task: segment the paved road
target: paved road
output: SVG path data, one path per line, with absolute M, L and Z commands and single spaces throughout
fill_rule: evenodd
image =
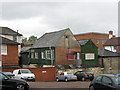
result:
M 90 81 L 72 81 L 68 82 L 28 82 L 28 83 L 30 86 L 30 88 L 88 88 L 90 83 Z

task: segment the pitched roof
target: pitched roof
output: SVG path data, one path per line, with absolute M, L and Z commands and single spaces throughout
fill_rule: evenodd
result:
M 105 49 L 98 49 L 98 55 L 102 57 L 120 57 L 120 53 L 113 52 Z
M 7 27 L 0 27 L 0 34 L 5 35 L 16 35 L 21 36 L 23 35 Z
M 29 52 L 29 49 L 32 47 L 22 47 L 21 50 L 22 53 L 27 52 Z
M 33 44 L 33 48 L 37 48 L 46 47 L 55 47 L 55 46 L 58 41 L 66 31 L 67 30 L 71 30 L 68 28 L 60 31 L 53 32 L 47 33 L 46 33 L 42 36 Z
M 0 36 L 0 42 L 1 40 L 0 44 L 4 44 L 11 45 L 18 45 L 20 44 L 16 42 L 8 39 Z
M 103 45 L 105 46 L 120 46 L 120 37 L 114 37 L 106 41 L 107 42 Z
M 84 40 L 80 40 L 78 41 L 80 45 L 84 45 L 90 40 L 86 39 L 82 39 Z
M 110 35 L 106 33 L 92 32 L 88 32 L 86 33 L 74 34 L 77 35 L 81 35 L 90 34 L 94 34 L 105 35 Z

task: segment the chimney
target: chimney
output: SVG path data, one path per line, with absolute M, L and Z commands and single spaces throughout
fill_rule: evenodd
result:
M 109 31 L 109 38 L 110 40 L 113 36 L 113 31 Z

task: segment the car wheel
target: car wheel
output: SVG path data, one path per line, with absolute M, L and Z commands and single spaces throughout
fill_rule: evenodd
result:
M 93 79 L 90 79 L 91 82 Z
M 69 79 L 65 78 L 65 82 L 68 82 L 68 80 Z
M 90 85 L 89 90 L 94 90 L 94 88 L 95 87 L 91 86 Z
M 16 90 L 25 90 L 25 89 L 24 85 L 21 84 L 17 85 L 17 86 Z
M 56 78 L 56 81 L 59 82 L 59 80 L 60 79 Z
M 85 81 L 85 77 L 81 77 L 83 78 L 80 80 Z

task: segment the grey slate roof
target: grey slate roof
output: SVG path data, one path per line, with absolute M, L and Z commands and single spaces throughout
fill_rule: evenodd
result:
M 104 45 L 105 46 L 120 46 L 120 37 L 114 37 L 108 40 L 107 41 Z
M 0 27 L 0 34 L 5 35 L 16 35 L 21 36 L 23 35 L 7 27 Z
M 55 46 L 60 38 L 63 36 L 66 31 L 67 30 L 71 30 L 69 28 L 59 31 L 54 32 L 46 33 L 42 36 L 33 44 L 33 48 L 37 48 L 48 47 L 55 47 Z
M 16 42 L 8 39 L 0 36 L 0 44 L 13 45 L 18 45 L 20 44 Z
M 32 47 L 22 47 L 21 50 L 22 53 L 27 52 L 29 52 L 29 49 Z
M 108 50 L 104 49 L 98 49 L 98 55 L 102 57 L 120 57 L 120 53 L 112 52 Z
M 80 45 L 84 45 L 90 40 L 84 39 L 82 40 L 80 40 L 78 41 Z

